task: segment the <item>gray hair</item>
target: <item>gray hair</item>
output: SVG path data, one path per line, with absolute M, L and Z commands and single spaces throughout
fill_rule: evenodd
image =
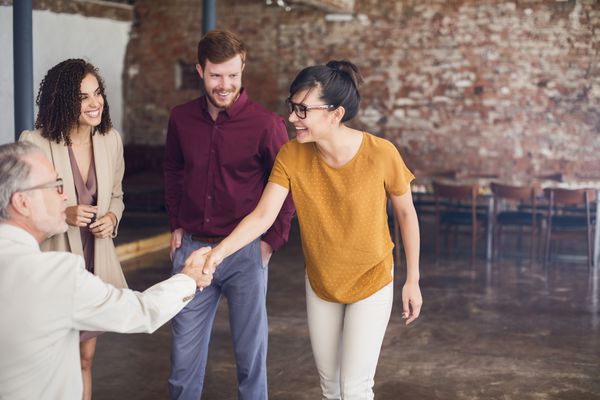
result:
M 30 163 L 26 162 L 23 157 L 32 153 L 41 151 L 41 149 L 31 142 L 19 142 L 0 145 L 0 222 L 9 219 L 8 207 L 13 194 L 21 189 L 29 180 L 32 167 Z

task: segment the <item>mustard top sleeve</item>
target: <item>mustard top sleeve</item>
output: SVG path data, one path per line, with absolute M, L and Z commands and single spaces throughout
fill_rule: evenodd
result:
M 386 141 L 382 141 L 383 147 L 386 154 L 385 157 L 386 163 L 384 183 L 386 192 L 392 195 L 400 196 L 406 193 L 410 188 L 410 183 L 415 177 L 405 164 L 397 148 L 390 142 Z
M 281 148 L 277 156 L 269 177 L 268 181 L 275 183 L 289 190 L 291 189 L 291 178 L 290 174 L 291 170 L 291 165 L 293 162 L 293 158 L 291 146 L 293 146 L 292 142 L 288 142 Z

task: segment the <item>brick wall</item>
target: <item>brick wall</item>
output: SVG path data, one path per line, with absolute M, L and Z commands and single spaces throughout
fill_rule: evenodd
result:
M 112 0 L 108 1 L 96 0 L 32 0 L 32 6 L 34 10 L 47 10 L 57 13 L 78 14 L 87 17 L 107 18 L 122 21 L 130 21 L 132 17 L 131 13 L 131 5 L 127 4 L 127 0 Z M 0 6 L 12 6 L 15 0 L 0 0 Z
M 352 125 L 386 137 L 397 144 L 411 168 L 432 169 L 461 168 L 485 172 L 498 171 L 507 177 L 519 173 L 536 174 L 558 170 L 568 173 L 600 173 L 600 2 L 593 0 L 562 1 L 524 0 L 447 1 L 437 0 L 410 1 L 356 0 L 351 21 L 339 21 L 318 8 L 299 5 L 288 12 L 278 7 L 265 5 L 264 0 L 222 0 L 217 3 L 218 26 L 238 32 L 249 45 L 249 57 L 243 80 L 252 97 L 281 114 L 290 81 L 302 67 L 336 58 L 347 58 L 359 65 L 365 78 L 362 108 Z M 125 96 L 127 138 L 138 144 L 164 143 L 168 114 L 171 107 L 196 96 L 195 89 L 175 90 L 175 65 L 179 62 L 194 63 L 200 31 L 202 2 L 198 0 L 173 0 L 168 3 L 137 0 L 134 7 L 135 21 L 126 59 Z

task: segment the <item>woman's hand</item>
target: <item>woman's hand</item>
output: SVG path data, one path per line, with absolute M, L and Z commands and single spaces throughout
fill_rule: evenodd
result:
M 221 263 L 225 257 L 225 253 L 221 246 L 215 246 L 206 256 L 206 260 L 204 264 L 203 271 L 205 273 L 212 274 Z
M 89 225 L 89 229 L 96 238 L 105 238 L 110 237 L 113 233 L 115 229 L 117 222 L 117 217 L 111 212 L 109 212 L 100 218 L 99 218 L 93 223 Z
M 83 227 L 87 226 L 91 223 L 97 212 L 97 206 L 85 205 L 77 205 L 75 206 L 67 207 L 65 211 L 66 215 L 66 220 L 68 224 L 72 226 Z
M 407 281 L 403 287 L 402 291 L 403 313 L 402 315 L 405 320 L 406 318 L 406 326 L 412 322 L 419 317 L 420 312 L 422 304 L 422 298 L 420 288 L 418 282 L 412 283 Z

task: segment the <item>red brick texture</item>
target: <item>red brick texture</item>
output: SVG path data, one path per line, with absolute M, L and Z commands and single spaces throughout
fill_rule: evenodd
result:
M 234 30 L 247 42 L 249 53 L 244 81 L 251 97 L 283 115 L 289 82 L 302 67 L 335 59 L 347 58 L 359 65 L 365 78 L 361 111 L 351 125 L 390 138 L 399 148 L 410 167 L 420 169 L 466 169 L 473 171 L 497 172 L 508 178 L 516 174 L 537 174 L 554 171 L 600 175 L 600 3 L 594 0 L 548 1 L 537 0 L 435 1 L 355 0 L 351 21 L 337 21 L 321 9 L 299 5 L 288 12 L 276 6 L 266 6 L 263 0 L 219 0 L 217 9 L 218 27 Z M 194 63 L 200 31 L 202 4 L 201 0 L 175 0 L 167 2 L 137 0 L 134 8 L 135 20 L 126 58 L 125 77 L 125 128 L 130 142 L 141 144 L 163 144 L 170 107 L 196 96 L 196 91 L 174 89 L 177 62 Z

